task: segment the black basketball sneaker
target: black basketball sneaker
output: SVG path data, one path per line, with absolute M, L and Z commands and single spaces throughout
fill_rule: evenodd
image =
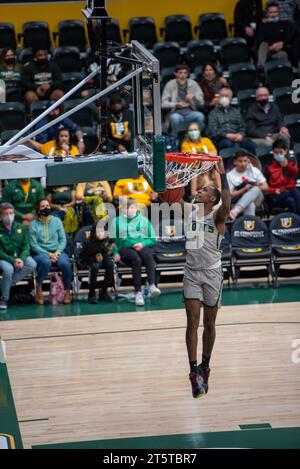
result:
M 191 374 L 190 372 L 189 378 L 191 383 L 192 389 L 192 394 L 194 398 L 199 398 L 205 395 L 205 387 L 203 386 L 203 382 L 202 378 L 198 373 L 192 372 Z
M 210 368 L 205 368 L 200 364 L 198 367 L 198 372 L 200 376 L 202 379 L 203 383 L 202 385 L 205 391 L 205 394 L 209 393 L 208 392 L 209 387 L 208 385 L 208 381 L 210 373 Z

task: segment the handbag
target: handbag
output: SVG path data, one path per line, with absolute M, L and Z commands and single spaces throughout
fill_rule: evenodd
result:
M 56 305 L 63 302 L 64 297 L 65 295 L 65 291 L 61 275 L 57 272 L 55 272 L 51 275 L 50 284 L 50 296 L 49 301 L 52 305 Z

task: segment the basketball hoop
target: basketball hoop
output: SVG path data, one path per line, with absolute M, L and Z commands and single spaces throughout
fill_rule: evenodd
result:
M 221 156 L 213 156 L 205 154 L 183 153 L 172 153 L 168 153 L 165 155 L 166 163 L 166 189 L 173 189 L 186 186 L 194 177 L 209 171 L 221 160 Z

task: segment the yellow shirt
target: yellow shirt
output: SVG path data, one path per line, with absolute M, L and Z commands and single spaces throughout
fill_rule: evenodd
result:
M 117 181 L 114 188 L 113 197 L 117 198 L 120 196 L 125 196 L 135 199 L 137 203 L 143 204 L 147 206 L 151 204 L 151 195 L 153 192 L 153 190 L 144 177 L 142 175 L 137 179 L 122 179 Z
M 188 139 L 183 141 L 181 146 L 181 150 L 182 152 L 193 153 L 217 154 L 217 149 L 209 138 L 202 137 L 199 141 L 200 142 L 192 142 L 192 141 Z
M 55 140 L 52 140 L 45 143 L 46 144 L 41 144 L 41 150 L 42 154 L 50 156 L 61 155 L 62 155 L 63 150 L 59 149 L 56 148 L 56 144 Z M 78 156 L 79 152 L 78 148 L 74 145 L 72 145 L 68 156 Z
M 25 202 L 27 202 L 29 192 L 30 188 L 30 180 L 26 181 L 28 182 L 20 182 L 20 185 L 24 193 L 25 197 Z
M 85 198 L 83 197 L 90 195 L 94 195 L 97 190 L 101 189 L 105 191 L 108 197 L 107 201 L 112 203 L 112 193 L 111 188 L 108 182 L 106 181 L 98 181 L 94 182 L 82 183 L 77 184 L 76 191 L 76 199 L 81 200 Z M 91 190 L 92 194 L 89 194 Z

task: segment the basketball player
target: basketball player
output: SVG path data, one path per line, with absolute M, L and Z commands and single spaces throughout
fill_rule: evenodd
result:
M 187 242 L 187 253 L 183 284 L 184 290 L 184 296 L 187 318 L 186 341 L 188 355 L 190 366 L 190 373 L 189 377 L 192 388 L 192 394 L 194 398 L 198 398 L 208 393 L 208 382 L 210 371 L 209 365 L 216 334 L 215 329 L 215 321 L 220 302 L 223 279 L 220 244 L 225 232 L 225 225 L 230 209 L 230 193 L 223 163 L 223 161 L 218 161 L 216 169 L 221 178 L 221 187 L 222 193 L 211 183 L 198 189 L 195 199 L 195 204 L 188 204 L 189 216 L 188 230 L 196 235 L 202 234 L 201 242 L 198 247 L 194 242 L 190 250 Z M 204 329 L 202 339 L 203 344 L 201 365 L 197 365 L 197 354 L 198 330 L 201 306 L 203 306 L 203 321 Z M 197 218 L 197 204 L 202 204 L 202 217 Z M 221 205 L 216 210 L 212 209 L 222 200 Z

